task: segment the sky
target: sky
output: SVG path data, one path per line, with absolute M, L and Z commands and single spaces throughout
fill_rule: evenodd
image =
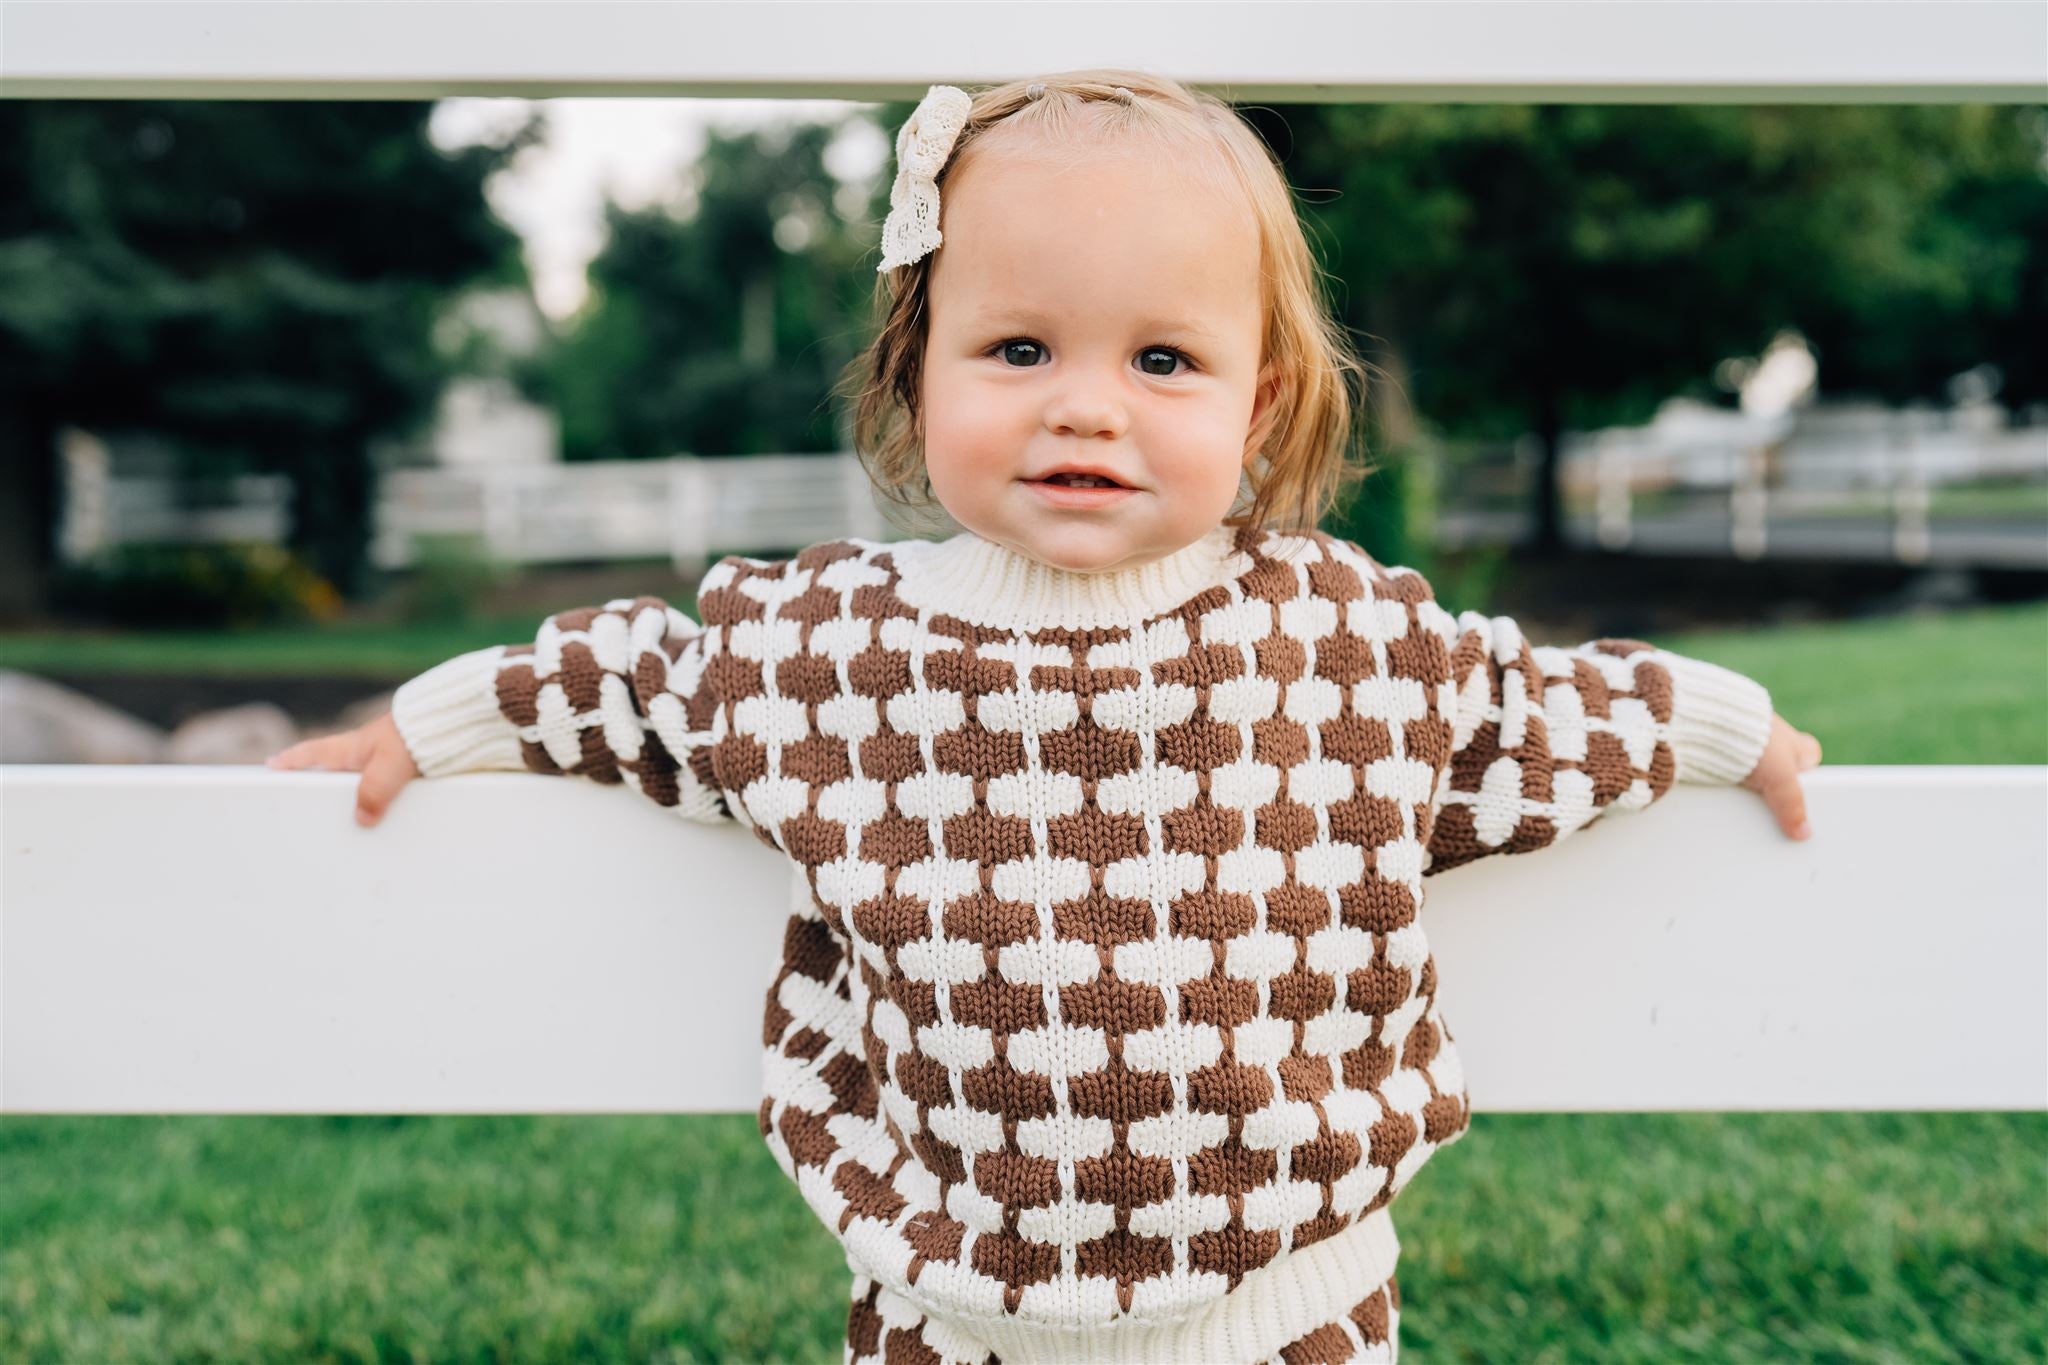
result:
M 837 100 L 753 99 L 563 98 L 538 101 L 501 98 L 454 98 L 436 102 L 428 129 L 433 142 L 444 149 L 497 140 L 536 104 L 544 106 L 551 130 L 545 143 L 528 148 L 485 187 L 491 207 L 522 236 L 539 308 L 556 322 L 568 318 L 588 295 L 585 270 L 602 246 L 604 198 L 637 210 L 668 201 L 688 202 L 694 192 L 687 173 L 705 145 L 708 129 L 755 129 L 781 122 L 832 122 L 869 105 Z M 859 124 L 830 144 L 826 169 L 843 182 L 859 183 L 879 173 L 892 154 L 887 136 L 872 124 Z

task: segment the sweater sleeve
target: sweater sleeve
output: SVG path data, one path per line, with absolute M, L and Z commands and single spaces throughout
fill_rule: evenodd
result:
M 496 645 L 455 656 L 404 683 L 392 697 L 392 718 L 423 777 L 471 771 L 504 770 L 583 776 L 608 785 L 629 781 L 646 796 L 686 818 L 714 822 L 732 817 L 712 768 L 711 747 L 718 701 L 707 682 L 706 657 L 712 633 L 661 598 L 643 595 L 548 616 L 531 643 Z
M 1439 784 L 1424 870 L 1435 873 L 1496 852 L 1518 853 L 1546 847 L 1609 812 L 1643 809 L 1677 783 L 1733 784 L 1752 771 L 1769 737 L 1774 708 L 1766 688 L 1742 674 L 1633 639 L 1605 638 L 1570 648 L 1532 646 L 1512 619 L 1469 612 L 1437 620 L 1450 650 L 1455 704 L 1450 763 Z

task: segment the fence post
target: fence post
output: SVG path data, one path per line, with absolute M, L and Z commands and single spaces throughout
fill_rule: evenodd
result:
M 1927 482 L 1922 476 L 1913 426 L 1909 421 L 1893 427 L 1892 543 L 1895 556 L 1903 562 L 1917 564 L 1927 560 L 1931 547 L 1931 535 L 1928 523 L 1930 492 Z
M 1597 490 L 1596 515 L 1596 532 L 1599 543 L 1607 550 L 1626 549 L 1632 537 L 1631 513 L 1632 509 L 1633 451 L 1611 432 L 1600 435 L 1596 464 Z
M 1738 469 L 1731 496 L 1731 550 L 1737 558 L 1756 559 L 1764 554 L 1767 538 L 1766 447 L 1761 444 L 1749 444 L 1737 453 Z
M 486 548 L 491 557 L 503 561 L 514 561 L 520 554 L 519 490 L 510 469 L 490 467 L 477 470 L 483 494 Z
M 678 576 L 693 579 L 700 578 L 708 567 L 711 544 L 710 506 L 712 497 L 710 480 L 701 460 L 691 455 L 683 454 L 670 458 L 667 490 L 670 551 L 672 564 Z
M 876 505 L 874 491 L 864 466 L 856 453 L 847 452 L 838 457 L 841 461 L 845 510 L 844 519 L 852 536 L 862 539 L 875 540 L 882 538 L 884 522 Z
M 68 425 L 60 432 L 62 507 L 58 545 L 61 560 L 73 563 L 93 555 L 109 542 L 110 454 L 104 442 L 93 433 Z

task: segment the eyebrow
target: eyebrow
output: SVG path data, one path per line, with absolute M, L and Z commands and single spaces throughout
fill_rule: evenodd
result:
M 1045 315 L 1030 310 L 1005 308 L 985 311 L 977 315 L 977 325 L 984 327 L 1015 325 L 1030 327 L 1045 327 L 1049 320 Z M 1159 333 L 1175 333 L 1213 341 L 1217 338 L 1211 331 L 1190 321 L 1167 319 L 1152 319 L 1139 323 L 1141 330 Z

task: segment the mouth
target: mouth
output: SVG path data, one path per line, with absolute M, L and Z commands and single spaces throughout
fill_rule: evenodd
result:
M 1024 481 L 1054 506 L 1066 508 L 1096 508 L 1119 502 L 1138 491 L 1105 472 L 1092 469 L 1059 469 L 1039 478 Z
M 1105 475 L 1072 471 L 1057 471 L 1038 481 L 1069 487 L 1086 487 L 1123 488 L 1127 486 Z
M 1026 483 L 1045 501 L 1071 512 L 1086 512 L 1095 508 L 1105 508 L 1137 494 L 1135 487 L 1129 487 L 1102 473 L 1072 469 L 1058 469 L 1043 479 L 1026 479 Z

